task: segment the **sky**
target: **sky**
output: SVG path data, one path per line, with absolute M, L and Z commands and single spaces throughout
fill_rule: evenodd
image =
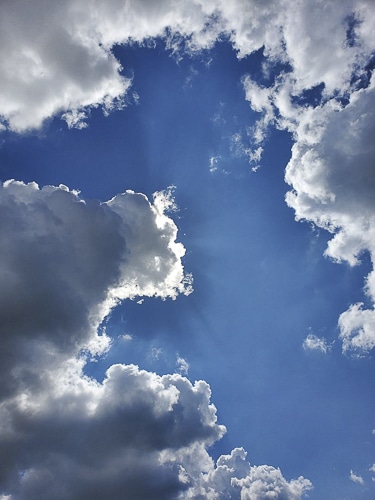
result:
M 0 335 L 0 500 L 94 499 L 160 500 L 187 499 L 369 500 L 375 497 L 375 401 L 373 396 L 375 331 L 375 114 L 374 109 L 375 6 L 372 0 L 277 0 L 96 0 L 92 2 L 32 0 L 5 0 L 0 4 Z

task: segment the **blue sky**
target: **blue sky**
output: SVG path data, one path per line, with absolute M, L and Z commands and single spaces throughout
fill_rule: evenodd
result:
M 3 342 L 1 408 L 0 499 L 62 498 L 194 499 L 369 499 L 375 496 L 375 428 L 373 395 L 375 330 L 373 257 L 375 252 L 373 66 L 375 8 L 366 1 L 300 3 L 293 8 L 286 2 L 263 4 L 249 0 L 180 2 L 98 2 L 86 10 L 68 0 L 58 7 L 35 0 L 27 4 L 21 1 L 0 6 L 3 21 L 0 112 L 1 225 L 2 229 L 0 317 Z

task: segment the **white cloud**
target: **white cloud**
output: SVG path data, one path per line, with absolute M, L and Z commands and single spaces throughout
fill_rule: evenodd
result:
M 176 364 L 178 368 L 179 373 L 184 374 L 182 375 L 187 375 L 189 370 L 189 363 L 183 358 L 179 356 L 177 356 L 177 359 Z
M 259 500 L 275 498 L 279 499 L 298 500 L 313 487 L 311 482 L 303 477 L 288 482 L 282 475 L 280 470 L 268 465 L 256 466 L 252 466 L 246 460 L 247 453 L 241 448 L 236 448 L 228 455 L 221 455 L 214 466 L 212 465 L 206 472 L 200 475 L 200 481 L 190 491 L 188 490 L 184 498 L 203 498 L 211 500 L 219 498 L 228 498 L 248 500 Z
M 331 345 L 326 342 L 328 341 L 324 338 L 320 338 L 313 334 L 308 334 L 306 338 L 303 343 L 303 348 L 306 350 L 313 350 L 320 351 L 325 354 L 331 349 Z
M 372 139 L 374 124 L 373 106 L 375 91 L 373 83 L 366 89 L 358 91 L 352 96 L 348 105 L 343 108 L 335 106 L 330 101 L 325 105 L 309 110 L 307 116 L 300 120 L 296 130 L 296 142 L 292 149 L 292 157 L 286 169 L 286 179 L 293 189 L 286 197 L 287 202 L 295 211 L 297 220 L 308 220 L 332 233 L 333 237 L 329 242 L 325 254 L 337 262 L 346 262 L 352 266 L 356 265 L 364 251 L 368 251 L 373 263 L 375 252 L 375 226 L 373 192 L 374 186 L 373 161 L 375 150 Z M 367 351 L 375 346 L 374 326 L 374 309 L 363 309 L 363 304 L 354 304 L 339 317 L 340 337 L 342 338 L 344 351 Z M 374 272 L 368 275 L 366 282 L 366 291 L 373 304 L 375 300 Z
M 129 341 L 133 340 L 133 339 L 132 335 L 128 334 L 124 334 L 119 336 L 120 339 L 125 342 L 129 342 Z
M 181 37 L 169 38 L 170 47 L 185 35 L 195 34 L 190 42 L 191 46 L 210 44 L 216 37 L 206 26 L 206 9 L 197 2 L 180 2 L 178 9 L 172 0 L 164 0 L 156 6 L 147 1 L 132 2 L 113 0 L 107 2 L 95 1 L 88 6 L 69 0 L 54 2 L 17 0 L 13 2 L 2 2 L 0 9 L 0 85 L 2 90 L 0 100 L 0 116 L 12 130 L 20 132 L 40 127 L 46 119 L 60 113 L 67 122 L 69 127 L 84 127 L 85 109 L 100 107 L 106 112 L 124 105 L 124 98 L 131 84 L 131 80 L 120 75 L 121 67 L 110 50 L 115 43 L 140 42 L 146 39 L 163 35 L 167 27 L 171 27 L 171 33 L 179 33 Z M 207 14 L 213 13 L 210 7 Z
M 346 262 L 353 267 L 358 263 L 363 252 L 368 251 L 373 263 L 375 254 L 374 197 L 374 172 L 373 163 L 375 152 L 373 141 L 375 117 L 374 112 L 375 81 L 370 79 L 370 71 L 365 68 L 375 47 L 375 40 L 369 29 L 370 23 L 374 21 L 375 12 L 369 1 L 357 2 L 335 2 L 328 5 L 324 2 L 299 2 L 294 15 L 283 21 L 283 35 L 285 43 L 277 58 L 289 62 L 291 66 L 287 73 L 281 73 L 270 86 L 261 86 L 246 75 L 243 80 L 246 97 L 253 110 L 260 113 L 260 117 L 253 130 L 253 141 L 255 145 L 263 145 L 270 125 L 290 131 L 294 138 L 291 158 L 286 168 L 285 180 L 293 188 L 286 196 L 287 204 L 294 209 L 297 220 L 307 220 L 333 234 L 325 254 L 337 262 Z M 365 310 L 362 303 L 354 304 L 340 316 L 339 323 L 344 352 L 365 353 L 375 346 L 374 323 L 375 275 L 372 271 L 366 278 L 365 290 L 373 305 Z M 321 84 L 322 94 L 315 104 L 307 104 L 303 99 L 303 92 Z M 354 24 L 355 40 L 348 40 L 349 19 L 357 19 Z M 319 17 L 323 22 L 312 22 Z M 272 53 L 275 54 L 275 48 L 271 43 Z M 342 105 L 340 96 L 346 99 Z M 361 79 L 362 85 L 355 84 Z
M 358 475 L 356 475 L 351 469 L 350 474 L 350 480 L 356 483 L 363 485 L 364 483 L 364 481 L 362 477 Z
M 84 17 L 84 11 L 79 12 L 74 6 L 74 2 L 66 1 L 57 4 L 36 0 L 32 2 L 17 0 L 13 2 L 2 2 L 0 9 L 1 28 L 0 43 L 1 50 L 0 77 L 2 91 L 0 101 L 0 113 L 11 129 L 20 132 L 32 128 L 40 127 L 44 121 L 57 113 L 68 111 L 66 118 L 71 125 L 80 114 L 79 110 L 83 107 L 102 106 L 106 108 L 120 100 L 129 87 L 131 81 L 119 75 L 120 66 L 108 49 L 102 45 L 91 20 L 92 13 Z
M 125 488 L 130 498 L 165 498 L 185 489 L 186 485 L 179 480 L 178 465 L 162 456 L 163 450 L 178 451 L 199 442 L 203 448 L 222 436 L 225 428 L 216 424 L 216 408 L 209 402 L 210 390 L 205 382 L 197 382 L 193 385 L 185 378 L 177 374 L 161 376 L 138 369 L 135 365 L 113 365 L 108 371 L 102 384 L 83 376 L 79 361 L 71 360 L 47 372 L 40 392 L 21 393 L 2 404 L 1 455 L 8 457 L 2 471 L 1 489 L 16 498 L 99 498 L 105 495 L 113 498 L 120 497 Z
M 375 347 L 375 313 L 373 309 L 363 309 L 363 303 L 358 303 L 350 306 L 348 310 L 342 313 L 339 318 L 340 336 L 343 342 L 343 351 L 353 351 L 359 353 L 366 353 Z
M 212 173 L 216 172 L 218 169 L 218 167 L 217 166 L 221 158 L 221 157 L 219 154 L 218 156 L 214 156 L 210 157 L 209 162 L 209 171 Z
M 20 132 L 41 126 L 45 120 L 55 115 L 63 116 L 70 127 L 84 127 L 87 110 L 100 106 L 106 112 L 123 105 L 132 80 L 120 75 L 121 67 L 110 50 L 116 44 L 143 42 L 163 35 L 168 49 L 175 53 L 211 47 L 223 34 L 229 37 L 241 58 L 263 47 L 265 55 L 272 61 L 278 60 L 289 63 L 293 70 L 293 88 L 296 93 L 324 82 L 327 95 L 347 89 L 354 68 L 361 67 L 372 50 L 372 31 L 375 15 L 370 1 L 347 0 L 328 4 L 322 0 L 314 2 L 301 1 L 296 5 L 285 0 L 277 4 L 261 3 L 256 0 L 234 0 L 230 2 L 223 0 L 183 0 L 177 4 L 171 0 L 162 0 L 155 5 L 146 0 L 134 2 L 111 0 L 104 2 L 96 1 L 84 6 L 72 0 L 46 3 L 42 0 L 16 0 L 12 2 L 2 2 L 0 9 L 0 83 L 2 90 L 0 101 L 0 116 L 11 129 Z M 348 43 L 347 36 L 350 18 L 357 18 L 355 30 L 356 43 Z M 259 107 L 260 103 L 254 98 L 253 105 Z

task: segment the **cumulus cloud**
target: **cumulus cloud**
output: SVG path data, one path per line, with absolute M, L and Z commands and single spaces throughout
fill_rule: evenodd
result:
M 179 356 L 177 360 L 181 374 L 158 375 L 131 365 L 118 364 L 110 366 L 101 382 L 85 375 L 85 368 L 92 356 L 99 355 L 111 347 L 101 323 L 118 301 L 143 295 L 175 299 L 178 293 L 191 293 L 190 279 L 186 278 L 181 261 L 185 248 L 176 241 L 177 227 L 164 211 L 176 208 L 170 191 L 156 193 L 153 204 L 142 194 L 127 191 L 104 203 L 82 199 L 79 193 L 64 186 L 43 186 L 11 180 L 1 185 L 0 208 L 1 242 L 0 246 L 2 289 L 0 296 L 1 341 L 0 448 L 0 493 L 3 498 L 26 500 L 41 499 L 121 498 L 125 495 L 133 499 L 198 498 L 195 492 L 208 490 L 213 499 L 221 494 L 221 481 L 217 469 L 228 459 L 224 456 L 215 468 L 207 449 L 225 433 L 226 428 L 218 423 L 209 385 L 204 381 L 191 382 L 182 374 L 188 371 L 188 362 Z M 250 485 L 229 484 L 235 495 Z M 232 477 L 239 479 L 246 477 L 234 471 Z M 132 340 L 127 333 L 123 340 Z
M 112 365 L 101 384 L 81 374 L 82 362 L 71 360 L 49 371 L 43 382 L 42 390 L 28 394 L 23 392 L 2 404 L 2 428 L 0 437 L 2 444 L 2 490 L 17 498 L 102 498 L 104 493 L 112 498 L 120 498 L 125 487 L 130 498 L 173 498 L 174 494 L 185 487 L 179 480 L 179 464 L 160 455 L 162 451 L 166 450 L 185 449 L 197 442 L 202 446 L 207 446 L 222 436 L 225 428 L 216 423 L 216 409 L 210 402 L 210 389 L 204 381 L 197 382 L 193 385 L 185 378 L 179 375 L 166 375 L 162 377 L 139 369 L 133 365 Z
M 371 74 L 371 59 L 375 44 L 369 28 L 375 14 L 369 2 L 315 3 L 299 2 L 296 13 L 283 23 L 284 46 L 276 57 L 280 62 L 284 53 L 284 68 L 269 85 L 256 82 L 248 75 L 243 78 L 246 97 L 254 111 L 261 115 L 253 129 L 254 145 L 263 145 L 270 126 L 291 132 L 294 139 L 291 158 L 286 168 L 285 179 L 292 189 L 286 196 L 287 203 L 295 212 L 296 220 L 309 221 L 333 234 L 325 254 L 336 262 L 345 262 L 352 266 L 357 265 L 364 251 L 369 253 L 373 263 L 375 254 L 374 209 L 374 150 L 373 137 L 375 118 L 373 113 L 375 84 Z M 366 353 L 375 346 L 374 327 L 375 279 L 372 271 L 365 280 L 365 291 L 373 305 L 366 310 L 363 303 L 352 304 L 339 318 L 340 336 L 343 342 L 343 352 Z M 312 22 L 318 15 L 322 22 Z M 301 30 L 305 36 L 300 39 Z
M 313 334 L 309 334 L 306 338 L 303 343 L 303 348 L 306 350 L 312 350 L 319 351 L 325 354 L 331 349 L 331 345 L 329 344 L 325 338 L 320 338 Z
M 1 261 L 0 270 L 2 285 L 0 296 L 0 317 L 4 357 L 0 366 L 3 382 L 0 393 L 5 395 L 16 381 L 36 377 L 40 367 L 34 363 L 41 351 L 47 350 L 68 356 L 85 346 L 95 353 L 108 349 L 108 340 L 105 334 L 97 335 L 98 327 L 114 305 L 120 300 L 139 295 L 176 298 L 178 293 L 191 293 L 191 278 L 184 274 L 181 259 L 185 252 L 181 243 L 176 242 L 177 227 L 161 210 L 150 203 L 144 195 L 129 191 L 105 203 L 81 199 L 78 193 L 63 186 L 46 186 L 40 189 L 37 184 L 8 181 L 1 186 L 0 207 L 0 223 L 2 235 L 0 246 Z
M 13 2 L 2 2 L 0 8 L 0 61 L 0 85 L 2 89 L 0 99 L 0 115 L 3 122 L 12 130 L 21 132 L 40 127 L 46 119 L 60 114 L 70 127 L 84 128 L 87 113 L 92 108 L 101 107 L 105 113 L 125 105 L 126 97 L 132 80 L 121 75 L 121 66 L 111 51 L 114 44 L 129 42 L 142 42 L 146 39 L 163 35 L 169 27 L 177 36 L 169 36 L 169 45 L 172 49 L 183 36 L 195 34 L 190 40 L 192 44 L 196 43 L 200 46 L 215 38 L 206 27 L 207 15 L 212 14 L 212 7 L 206 12 L 204 6 L 194 2 L 182 1 L 177 9 L 173 1 L 167 0 L 154 5 L 146 0 L 136 2 L 112 0 L 107 2 L 95 1 L 88 6 L 69 0 L 56 3 L 43 0 L 17 0 Z
M 310 109 L 300 121 L 296 129 L 296 142 L 292 149 L 292 157 L 286 169 L 286 180 L 294 189 L 287 194 L 286 201 L 295 211 L 297 220 L 308 220 L 332 233 L 333 237 L 329 242 L 325 254 L 337 262 L 345 262 L 352 266 L 357 265 L 362 253 L 367 251 L 374 263 L 375 249 L 374 201 L 372 195 L 374 187 L 374 147 L 372 139 L 374 124 L 373 104 L 374 100 L 374 85 L 372 81 L 369 86 L 354 93 L 345 107 L 339 106 L 331 101 L 314 109 Z M 354 304 L 338 319 L 344 351 L 368 351 L 375 346 L 374 328 L 374 309 L 363 309 L 363 304 Z M 367 276 L 365 290 L 373 304 L 375 300 L 374 271 Z
M 178 368 L 178 370 L 179 372 L 184 375 L 187 375 L 189 370 L 189 363 L 182 357 L 178 355 L 177 356 L 176 364 Z
M 251 466 L 246 459 L 247 453 L 241 448 L 236 448 L 228 455 L 224 455 L 220 456 L 215 465 L 206 473 L 201 475 L 199 483 L 191 490 L 187 492 L 187 498 L 209 499 L 224 498 L 247 500 L 258 500 L 276 498 L 280 500 L 298 500 L 313 487 L 311 482 L 303 477 L 288 482 L 282 475 L 280 470 L 268 465 L 256 466 Z
M 244 0 L 225 1 L 221 0 L 184 0 L 176 3 L 171 0 L 164 0 L 155 5 L 146 0 L 132 2 L 125 0 L 96 1 L 85 7 L 72 0 L 65 0 L 57 4 L 40 0 L 17 0 L 13 2 L 2 2 L 0 9 L 1 34 L 0 82 L 2 90 L 0 100 L 0 117 L 10 129 L 20 132 L 39 127 L 50 117 L 60 114 L 70 127 L 84 128 L 87 115 L 91 108 L 100 106 L 106 113 L 125 104 L 132 80 L 121 75 L 121 66 L 112 53 L 114 44 L 143 43 L 151 38 L 163 37 L 167 48 L 173 52 L 194 51 L 210 47 L 223 36 L 228 37 L 241 58 L 262 48 L 270 61 L 281 61 L 293 66 L 294 90 L 298 92 L 324 82 L 326 92 L 330 93 L 347 88 L 353 69 L 361 65 L 372 49 L 372 27 L 375 16 L 369 0 L 330 2 L 300 2 L 296 5 L 284 0 L 276 4 Z M 305 35 L 301 43 L 301 30 Z

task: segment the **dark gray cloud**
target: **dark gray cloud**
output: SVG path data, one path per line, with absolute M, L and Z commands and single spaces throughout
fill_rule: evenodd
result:
M 5 394 L 23 380 L 39 377 L 38 358 L 44 350 L 55 356 L 70 356 L 83 347 L 94 351 L 104 347 L 107 337 L 97 335 L 98 326 L 118 300 L 137 295 L 174 297 L 179 293 L 188 293 L 189 281 L 184 275 L 181 259 L 184 253 L 184 247 L 175 241 L 177 229 L 172 220 L 162 213 L 162 205 L 157 209 L 148 202 L 144 195 L 128 192 L 107 204 L 80 199 L 78 194 L 63 186 L 57 187 L 47 186 L 41 189 L 34 183 L 26 185 L 20 182 L 8 181 L 1 187 L 0 208 L 0 225 L 2 236 L 0 244 L 0 273 L 2 285 L 0 293 L 0 326 L 2 334 L 2 351 L 4 355 L 0 364 L 3 382 L 0 393 Z
M 176 241 L 177 229 L 173 221 L 165 215 L 165 210 L 173 208 L 173 198 L 169 191 L 157 193 L 152 204 L 144 195 L 128 191 L 105 203 L 82 200 L 78 194 L 64 186 L 39 188 L 35 183 L 8 181 L 1 187 L 0 216 L 2 239 L 0 244 L 2 288 L 0 295 L 2 398 L 0 402 L 0 492 L 4 498 L 25 500 L 35 499 L 130 498 L 135 499 L 198 498 L 202 491 L 205 498 L 217 498 L 222 496 L 222 464 L 230 458 L 222 457 L 216 467 L 207 451 L 208 447 L 223 436 L 226 427 L 218 424 L 209 386 L 204 380 L 192 383 L 180 374 L 160 375 L 142 370 L 135 365 L 111 365 L 102 383 L 83 374 L 88 354 L 103 353 L 109 346 L 105 334 L 98 335 L 99 325 L 119 300 L 140 295 L 176 298 L 179 293 L 191 293 L 191 284 L 180 263 L 185 249 Z M 231 499 L 249 487 L 230 480 L 247 478 L 252 470 L 242 451 L 242 460 L 238 468 L 226 473 L 226 490 Z M 310 481 L 302 480 L 300 493 L 308 489 Z
M 80 371 L 78 362 L 71 360 L 69 364 L 63 363 L 59 369 L 50 369 L 48 382 L 30 397 L 22 394 L 3 404 L 3 415 L 10 426 L 4 425 L 1 437 L 1 446 L 4 462 L 2 484 L 3 491 L 9 491 L 16 498 L 101 498 L 111 492 L 111 498 L 121 498 L 125 493 L 133 498 L 173 498 L 173 494 L 185 489 L 187 485 L 179 479 L 181 465 L 171 458 L 163 461 L 162 452 L 166 450 L 186 449 L 198 442 L 204 447 L 221 437 L 225 429 L 216 423 L 216 409 L 209 403 L 210 393 L 207 383 L 198 382 L 193 386 L 188 380 L 178 375 L 167 375 L 163 377 L 143 371 L 132 365 L 112 365 L 102 385 L 84 377 Z

